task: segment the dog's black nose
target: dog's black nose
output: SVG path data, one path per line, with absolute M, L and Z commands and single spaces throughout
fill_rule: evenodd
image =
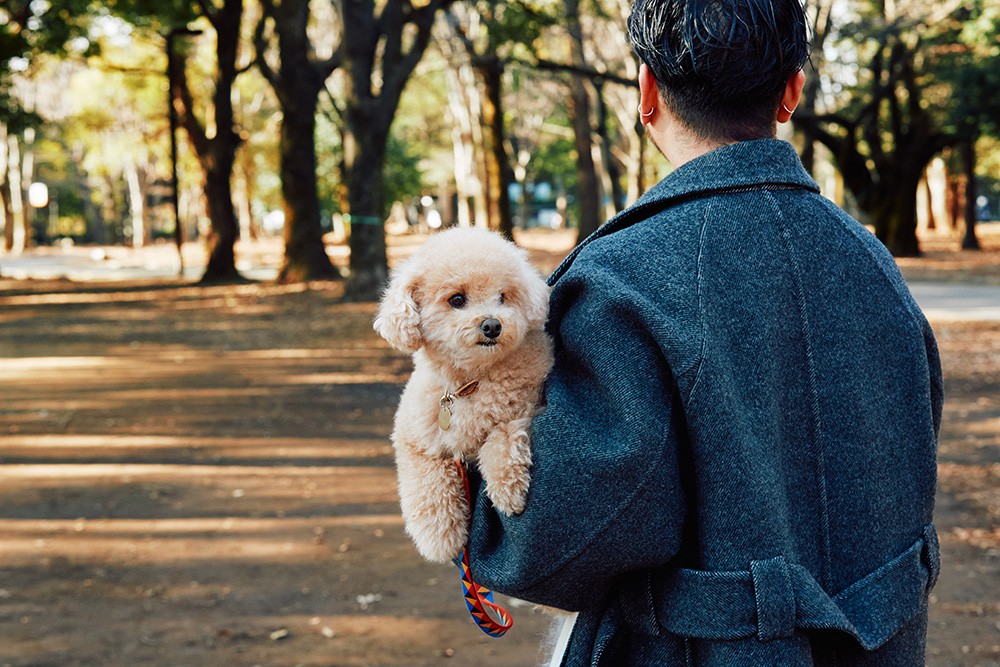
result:
M 495 339 L 500 335 L 502 328 L 501 322 L 494 318 L 485 319 L 481 324 L 481 329 L 483 334 L 490 339 Z

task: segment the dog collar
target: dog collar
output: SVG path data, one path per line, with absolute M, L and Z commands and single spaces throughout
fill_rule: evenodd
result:
M 463 385 L 453 392 L 447 390 L 439 401 L 438 425 L 441 430 L 448 430 L 450 426 L 452 413 L 451 408 L 457 398 L 469 396 L 477 390 L 479 382 L 478 380 L 474 380 Z

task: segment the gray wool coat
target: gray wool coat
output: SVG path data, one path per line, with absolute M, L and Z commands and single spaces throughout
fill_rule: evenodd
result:
M 526 511 L 513 519 L 495 512 L 473 471 L 474 508 L 469 550 L 473 573 L 480 583 L 526 600 L 580 612 L 563 664 L 571 666 L 692 665 L 718 667 L 831 665 L 923 665 L 928 594 L 938 575 L 939 557 L 932 513 L 943 384 L 934 337 L 889 254 L 869 232 L 821 195 L 789 144 L 774 139 L 731 144 L 684 164 L 584 242 L 552 275 L 550 329 L 557 357 L 545 390 L 547 409 L 532 423 L 533 475 Z

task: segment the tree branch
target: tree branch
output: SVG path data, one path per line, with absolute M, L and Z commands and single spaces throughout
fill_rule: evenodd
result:
M 511 62 L 539 70 L 560 71 L 587 77 L 595 81 L 606 81 L 629 87 L 638 88 L 638 81 L 616 74 L 602 71 L 583 65 L 577 65 L 552 61 L 540 58 L 529 60 L 512 59 Z
M 313 64 L 318 76 L 324 81 L 331 76 L 333 72 L 340 68 L 343 64 L 344 60 L 344 53 L 342 42 L 334 51 L 329 58 L 322 60 L 315 61 Z
M 174 61 L 172 67 L 174 74 L 173 87 L 171 93 L 171 102 L 174 106 L 179 123 L 185 130 L 199 157 L 207 155 L 209 151 L 209 141 L 204 127 L 194 113 L 194 102 L 188 83 L 184 59 L 175 53 L 173 57 Z
M 196 3 L 202 13 L 216 30 L 218 29 L 217 22 L 217 18 L 218 10 L 212 6 L 209 0 L 196 0 Z
M 337 101 L 333 93 L 325 83 L 322 90 L 325 93 L 330 103 L 333 110 L 333 114 L 327 113 L 325 109 L 323 110 L 325 115 L 330 119 L 335 126 L 342 124 L 345 111 Z
M 472 41 L 461 24 L 458 17 L 449 8 L 442 12 L 447 23 L 452 29 L 453 34 L 457 37 L 462 44 L 470 58 L 474 59 L 479 56 Z
M 265 35 L 267 19 L 272 17 L 273 8 L 273 3 L 269 0 L 262 0 L 262 14 L 254 29 L 252 40 L 254 45 L 256 56 L 253 61 L 257 66 L 262 75 L 269 83 L 273 88 L 277 89 L 277 75 L 266 59 L 266 52 L 268 48 L 267 40 Z

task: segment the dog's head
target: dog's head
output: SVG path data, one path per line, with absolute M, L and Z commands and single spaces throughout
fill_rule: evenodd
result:
M 505 356 L 520 345 L 529 331 L 543 326 L 547 315 L 549 290 L 543 279 L 528 261 L 526 253 L 497 234 L 478 229 L 453 229 L 433 236 L 394 272 L 380 304 L 373 328 L 394 347 L 412 353 L 425 346 L 434 356 L 445 358 L 456 367 L 485 367 Z

